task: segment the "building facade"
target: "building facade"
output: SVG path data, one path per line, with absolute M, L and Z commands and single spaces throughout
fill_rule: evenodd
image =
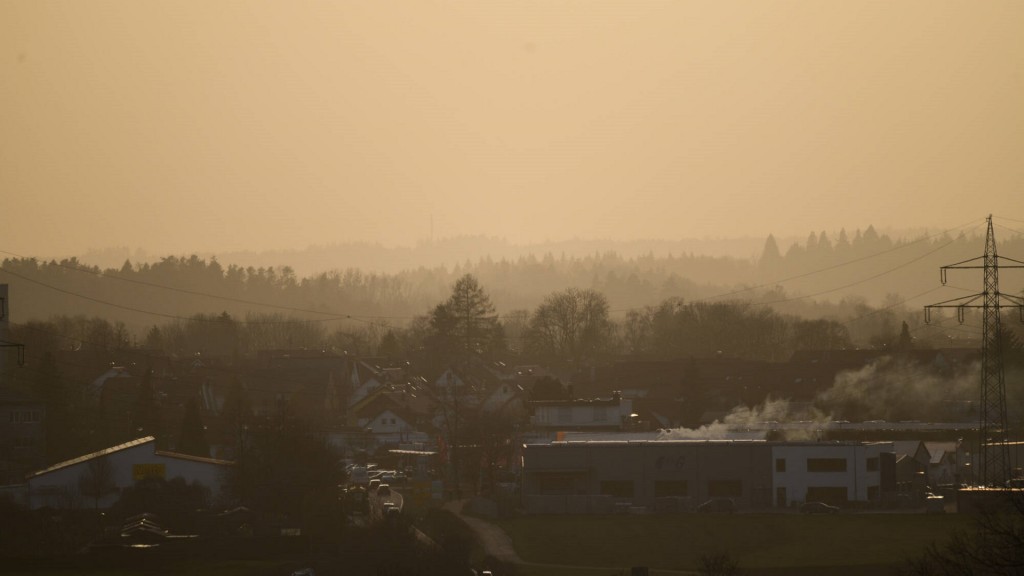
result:
M 29 507 L 36 509 L 44 507 L 63 508 L 108 508 L 119 499 L 123 490 L 146 478 L 160 478 L 168 480 L 180 477 L 189 483 L 198 483 L 210 490 L 211 498 L 216 499 L 222 494 L 226 471 L 232 463 L 224 461 L 156 450 L 156 438 L 149 436 L 57 464 L 29 475 L 26 484 L 25 498 Z
M 650 510 L 691 510 L 705 501 L 718 498 L 730 498 L 739 509 L 763 509 L 794 506 L 808 500 L 822 500 L 839 503 L 877 501 L 880 497 L 884 464 L 880 455 L 891 448 L 890 444 L 835 443 L 790 443 L 744 440 L 641 440 L 637 441 L 563 441 L 524 445 L 523 450 L 522 489 L 523 506 L 530 513 L 608 513 L 623 507 Z

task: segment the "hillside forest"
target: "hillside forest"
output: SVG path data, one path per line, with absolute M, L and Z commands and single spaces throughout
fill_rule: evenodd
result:
M 758 260 L 690 254 L 624 257 L 614 252 L 577 256 L 547 254 L 499 260 L 484 257 L 451 267 L 415 268 L 388 275 L 342 267 L 300 278 L 289 266 L 253 268 L 221 263 L 215 258 L 166 256 L 154 262 L 124 262 L 120 268 L 102 269 L 74 258 L 46 261 L 29 258 L 6 258 L 0 268 L 0 281 L 10 284 L 12 340 L 28 345 L 25 350 L 142 347 L 172 354 L 252 355 L 257 349 L 326 348 L 357 354 L 410 357 L 423 347 L 429 311 L 449 294 L 458 277 L 475 277 L 493 305 L 493 316 L 502 329 L 501 351 L 528 355 L 541 362 L 574 364 L 618 355 L 639 358 L 705 357 L 716 354 L 749 359 L 784 360 L 797 350 L 811 348 L 877 348 L 904 343 L 920 347 L 975 346 L 981 327 L 972 314 L 960 325 L 953 314 L 939 315 L 926 325 L 921 306 L 981 290 L 980 274 L 953 273 L 945 287 L 939 282 L 939 267 L 981 255 L 984 237 L 961 232 L 895 240 L 868 229 L 830 239 L 823 231 L 783 250 L 770 235 Z M 1009 239 L 999 243 L 1000 254 L 1024 254 L 1024 237 L 1003 232 Z M 1003 292 L 1018 293 L 1022 284 L 1011 269 L 1005 275 Z

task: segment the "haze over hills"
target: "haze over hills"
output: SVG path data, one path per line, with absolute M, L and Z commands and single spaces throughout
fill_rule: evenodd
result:
M 748 236 L 709 238 L 658 238 L 631 240 L 574 238 L 533 243 L 517 243 L 497 236 L 460 236 L 423 240 L 414 244 L 357 242 L 312 245 L 299 249 L 230 251 L 204 250 L 182 254 L 157 253 L 142 247 L 115 246 L 89 249 L 80 253 L 51 255 L 31 254 L 42 260 L 76 257 L 83 262 L 102 268 L 120 268 L 127 259 L 135 264 L 152 263 L 168 256 L 185 256 L 195 254 L 206 259 L 216 259 L 223 264 L 235 264 L 242 267 L 290 267 L 300 277 L 333 270 L 354 268 L 369 273 L 393 274 L 418 268 L 451 267 L 481 260 L 513 260 L 532 255 L 539 258 L 549 254 L 559 257 L 582 257 L 612 252 L 624 258 L 652 255 L 658 257 L 688 255 L 715 258 L 723 257 L 752 262 L 761 256 L 767 238 Z M 940 229 L 878 229 L 878 234 L 896 239 L 916 239 Z M 809 233 L 801 235 L 774 236 L 783 253 L 795 244 L 805 244 Z M 815 231 L 815 235 L 825 232 L 828 237 L 838 238 L 840 231 Z M 848 228 L 851 238 L 860 228 Z
M 329 320 L 335 325 L 351 324 L 360 329 L 373 321 L 399 327 L 424 314 L 444 298 L 457 278 L 472 273 L 491 297 L 499 315 L 532 310 L 547 296 L 570 287 L 597 291 L 607 298 L 612 318 L 621 320 L 632 312 L 673 299 L 713 302 L 742 301 L 806 318 L 829 318 L 845 321 L 886 311 L 886 331 L 894 331 L 905 317 L 914 327 L 921 325 L 920 305 L 980 291 L 980 278 L 968 273 L 952 275 L 948 287 L 939 283 L 939 267 L 982 255 L 984 220 L 977 219 L 958 230 L 895 240 L 871 227 L 848 234 L 811 233 L 803 241 L 740 239 L 728 242 L 703 241 L 717 256 L 688 251 L 705 245 L 697 241 L 635 243 L 579 241 L 519 247 L 494 238 L 458 238 L 406 248 L 389 248 L 369 244 L 311 248 L 303 251 L 250 254 L 167 256 L 146 260 L 142 253 L 113 250 L 87 258 L 48 261 L 6 258 L 0 273 L 18 304 L 11 316 L 19 322 L 61 314 L 93 316 L 124 322 L 136 334 L 169 319 L 226 312 L 239 319 L 254 313 L 287 313 L 299 318 Z M 1024 237 L 1003 220 L 996 226 L 1001 255 L 1024 255 Z M 1006 293 L 1018 293 L 1024 284 L 1008 273 L 1002 288 Z M 747 253 L 739 257 L 726 254 L 730 249 Z M 105 257 L 109 265 L 97 265 Z

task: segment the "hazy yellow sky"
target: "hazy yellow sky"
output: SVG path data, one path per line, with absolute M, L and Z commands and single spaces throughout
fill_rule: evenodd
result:
M 1024 2 L 966 1 L 526 1 L 84 1 L 0 0 L 0 189 L 3 199 L 0 250 L 33 255 L 67 254 L 111 246 L 139 247 L 158 253 L 287 248 L 361 240 L 406 245 L 435 235 L 488 234 L 522 242 L 570 238 L 657 238 L 757 236 L 862 227 L 948 227 L 991 214 L 1024 220 Z

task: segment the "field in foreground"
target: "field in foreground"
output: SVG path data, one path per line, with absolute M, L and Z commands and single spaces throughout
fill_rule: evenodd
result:
M 656 575 L 658 569 L 694 571 L 702 554 L 725 552 L 738 562 L 745 573 L 763 575 L 820 573 L 827 569 L 830 574 L 884 573 L 921 553 L 930 542 L 946 540 L 956 529 L 970 529 L 974 518 L 965 515 L 885 514 L 852 514 L 833 516 L 805 516 L 794 514 L 690 515 L 673 516 L 534 516 L 504 520 L 497 522 L 512 537 L 516 551 L 525 562 L 539 564 L 603 567 L 595 571 L 582 570 L 573 572 L 579 576 L 607 574 L 609 568 L 623 569 L 632 566 L 649 566 Z M 523 566 L 517 572 L 522 576 L 543 576 L 556 573 L 542 566 Z

